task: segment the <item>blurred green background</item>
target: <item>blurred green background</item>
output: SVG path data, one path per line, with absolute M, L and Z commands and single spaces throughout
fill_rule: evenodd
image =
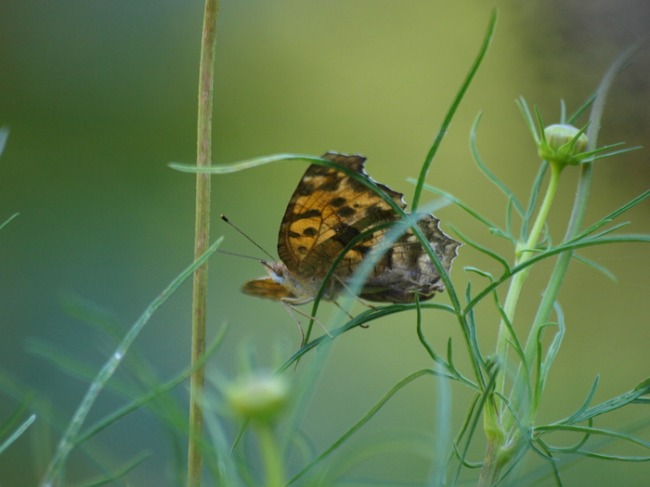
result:
M 194 162 L 197 68 L 202 2 L 61 0 L 54 2 L 2 0 L 0 4 L 0 124 L 10 127 L 9 140 L 0 161 L 0 221 L 19 211 L 20 216 L 0 233 L 0 367 L 4 372 L 0 403 L 1 421 L 15 408 L 25 390 L 63 422 L 50 427 L 38 423 L 0 458 L 0 485 L 33 485 L 88 384 L 37 354 L 45 344 L 63 356 L 98 368 L 111 352 L 112 342 L 69 310 L 73 301 L 84 300 L 113 315 L 124 331 L 156 295 L 192 259 L 194 178 L 167 168 L 168 161 Z M 488 165 L 524 199 L 537 167 L 535 148 L 513 101 L 520 95 L 539 106 L 547 122 L 557 122 L 561 97 L 574 109 L 591 93 L 610 61 L 650 26 L 650 8 L 641 1 L 460 1 L 412 0 L 222 1 L 218 33 L 214 162 L 223 163 L 283 151 L 318 155 L 328 150 L 365 154 L 369 175 L 410 196 L 413 188 L 405 179 L 416 174 L 445 112 L 477 52 L 493 6 L 501 9 L 496 39 L 445 140 L 428 178 L 501 223 L 506 201 L 474 168 L 468 146 L 469 127 L 479 111 L 484 113 L 477 142 Z M 617 283 L 577 262 L 571 270 L 561 296 L 568 329 L 539 420 L 548 421 L 566 416 L 583 400 L 596 373 L 602 382 L 595 402 L 626 391 L 650 374 L 650 287 L 648 247 L 628 245 L 584 252 L 617 275 Z M 341 336 L 327 360 L 304 424 L 318 450 L 337 438 L 401 377 L 430 364 L 415 335 L 413 315 L 402 314 Z M 260 362 L 275 365 L 299 345 L 297 326 L 279 305 L 239 294 L 242 281 L 264 274 L 256 262 L 218 254 L 211 261 L 209 326 L 211 336 L 226 322 L 232 326 L 221 352 L 210 362 L 211 373 L 234 375 L 243 343 L 256 349 Z M 222 212 L 274 254 L 279 220 L 305 166 L 287 162 L 213 179 L 214 237 L 226 235 L 223 248 L 262 257 L 256 249 L 216 218 Z M 92 445 L 108 465 L 119 465 L 143 450 L 153 455 L 128 477 L 132 485 L 175 485 L 171 455 L 165 431 L 145 410 L 128 417 L 99 436 Z M 645 47 L 615 83 L 605 116 L 600 143 L 650 144 L 649 53 Z M 426 379 L 407 388 L 337 454 L 345 455 L 386 436 L 435 438 L 436 382 Z M 187 284 L 149 323 L 135 345 L 161 378 L 168 378 L 188 364 L 190 289 Z M 650 179 L 647 148 L 597 165 L 588 219 L 589 223 L 648 188 Z M 650 465 L 587 461 L 565 469 L 567 485 L 646 485 Z M 418 458 L 395 453 L 362 463 L 352 474 L 422 483 L 429 473 L 429 455 Z M 437 215 L 479 241 L 509 255 L 507 246 L 452 206 Z M 551 219 L 556 241 L 560 239 L 571 203 L 576 174 L 567 170 Z M 450 335 L 461 345 L 455 323 L 439 313 L 425 315 L 428 338 L 441 351 Z M 462 290 L 468 278 L 463 266 L 479 266 L 496 273 L 499 268 L 465 246 L 456 261 L 452 276 Z M 551 266 L 533 272 L 517 325 L 524 330 Z M 480 309 L 481 340 L 488 351 L 498 322 L 490 304 Z M 646 202 L 628 215 L 628 233 L 650 230 L 650 208 Z M 615 428 L 648 415 L 637 405 L 598 423 Z M 82 454 L 74 455 L 68 476 L 79 481 L 96 472 Z M 459 425 L 467 406 L 467 392 L 453 386 L 454 427 Z M 105 391 L 92 418 L 116 409 L 125 400 Z M 182 386 L 176 393 L 183 404 L 188 392 Z M 540 466 L 532 456 L 527 468 Z M 480 460 L 478 447 L 471 460 Z

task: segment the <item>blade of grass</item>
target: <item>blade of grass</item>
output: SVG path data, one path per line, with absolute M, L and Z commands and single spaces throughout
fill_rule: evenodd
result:
M 479 113 L 475 119 L 470 130 L 470 149 L 475 163 L 484 176 L 503 193 L 512 204 L 520 216 L 523 217 L 524 211 L 522 206 L 515 194 L 511 191 L 509 187 L 502 182 L 487 166 L 483 161 L 478 150 L 476 138 L 478 127 L 482 114 Z
M 64 466 L 71 451 L 75 445 L 81 428 L 99 394 L 122 361 L 133 342 L 147 323 L 155 311 L 167 301 L 176 291 L 184 281 L 214 253 L 224 238 L 220 238 L 202 255 L 176 277 L 151 303 L 132 326 L 114 352 L 102 367 L 91 384 L 62 436 L 55 453 L 46 471 L 40 484 L 43 487 L 51 487 L 57 484 L 57 480 L 62 473 Z
M 1 230 L 6 226 L 14 219 L 20 214 L 18 213 L 14 213 L 1 224 L 0 225 L 0 230 Z
M 9 131 L 8 127 L 4 126 L 0 128 L 0 155 L 3 153 L 9 133 Z
M 423 186 L 428 174 L 429 169 L 435 155 L 442 141 L 448 130 L 455 113 L 479 68 L 484 58 L 493 39 L 497 20 L 497 11 L 495 8 L 492 12 L 488 27 L 478 54 L 452 102 L 431 147 L 427 154 L 419 175 L 412 200 L 413 213 L 419 206 Z
M 77 485 L 85 487 L 99 487 L 111 484 L 112 486 L 118 480 L 122 478 L 141 464 L 147 459 L 153 455 L 148 452 L 142 452 L 131 459 L 125 464 L 119 468 L 109 476 L 96 481 L 86 482 Z
M 16 428 L 2 444 L 0 444 L 0 454 L 1 454 L 28 429 L 31 425 L 36 419 L 36 415 L 32 414 L 21 424 Z
M 409 375 L 401 380 L 386 393 L 363 417 L 312 461 L 301 470 L 289 481 L 287 485 L 291 485 L 297 481 L 337 449 L 376 415 L 379 410 L 397 393 L 408 384 L 425 375 L 439 375 L 443 377 L 449 377 L 445 375 L 437 373 L 430 369 L 422 369 Z
M 426 184 L 422 187 L 431 192 L 447 199 L 463 210 L 478 221 L 482 223 L 493 233 L 511 240 L 504 231 L 492 222 L 484 217 L 477 211 L 468 206 L 462 201 L 453 195 L 439 188 Z M 407 181 L 411 183 L 416 183 L 416 180 L 412 178 L 407 178 Z

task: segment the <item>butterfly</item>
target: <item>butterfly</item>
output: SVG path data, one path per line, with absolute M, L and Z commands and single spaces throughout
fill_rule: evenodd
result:
M 333 301 L 346 288 L 359 265 L 378 245 L 389 230 L 385 224 L 398 222 L 401 218 L 390 205 L 370 188 L 338 169 L 312 164 L 306 170 L 290 200 L 280 225 L 277 249 L 280 261 L 261 261 L 269 275 L 246 282 L 241 289 L 245 294 L 283 302 L 292 305 L 304 304 L 314 300 L 330 268 L 348 245 L 363 232 L 370 231 L 368 236 L 347 249 L 326 285 L 322 298 Z M 373 302 L 413 303 L 417 295 L 423 302 L 445 289 L 440 276 L 429 256 L 412 230 L 408 228 L 379 258 L 358 292 L 359 297 Z M 418 218 L 417 224 L 445 269 L 448 273 L 460 244 L 445 234 L 439 227 L 439 220 L 429 213 Z M 365 157 L 328 152 L 321 157 L 373 182 L 401 208 L 407 208 L 402 194 L 372 180 L 364 170 Z M 383 226 L 372 231 L 378 224 Z

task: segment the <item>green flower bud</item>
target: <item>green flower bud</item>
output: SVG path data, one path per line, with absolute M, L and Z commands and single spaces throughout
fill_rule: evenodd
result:
M 544 136 L 538 147 L 538 152 L 541 158 L 555 164 L 562 166 L 580 164 L 589 154 L 585 152 L 588 144 L 588 139 L 583 130 L 567 124 L 555 124 L 549 126 L 544 129 Z
M 242 419 L 264 422 L 269 422 L 276 418 L 286 405 L 289 398 L 290 388 L 287 380 L 282 377 L 265 374 L 257 374 L 238 381 L 225 388 L 225 395 L 231 410 Z

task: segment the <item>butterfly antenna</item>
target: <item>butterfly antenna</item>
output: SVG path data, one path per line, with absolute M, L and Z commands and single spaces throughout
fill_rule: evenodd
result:
M 224 214 L 219 215 L 223 221 L 228 224 L 233 228 L 240 234 L 250 242 L 272 260 L 275 260 L 275 257 L 274 257 L 256 242 L 249 236 L 228 219 Z
M 238 253 L 225 250 L 221 249 L 217 249 L 217 253 L 243 258 L 257 261 L 258 262 L 263 262 L 263 260 L 257 257 Z

